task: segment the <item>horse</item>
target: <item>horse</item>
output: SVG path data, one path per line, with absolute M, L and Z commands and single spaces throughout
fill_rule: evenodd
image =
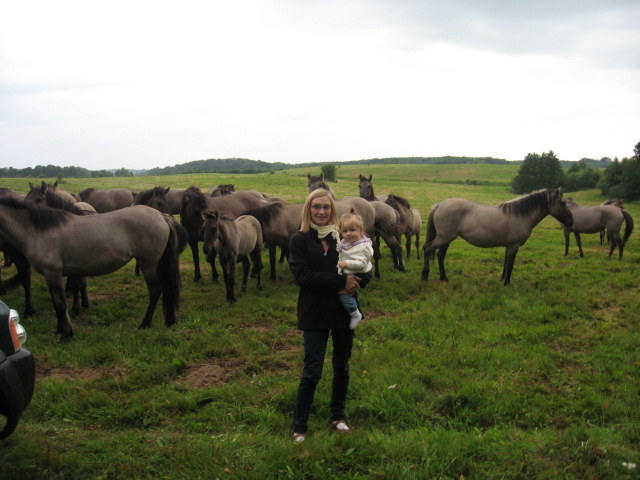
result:
M 619 198 L 615 198 L 605 201 L 600 205 L 612 205 L 622 209 L 624 209 L 623 200 Z M 604 245 L 605 237 L 609 245 L 611 243 L 611 239 L 606 235 L 606 228 L 602 228 L 599 233 L 600 245 Z
M 48 190 L 52 190 L 60 197 L 68 202 L 73 203 L 81 201 L 79 195 L 59 189 L 59 181 L 55 181 L 54 184 L 47 184 L 44 180 L 40 186 L 46 186 Z M 30 190 L 34 190 L 36 188 L 34 184 L 29 181 L 29 186 Z M 43 202 L 44 198 L 42 197 L 38 197 L 38 203 Z
M 172 214 L 170 204 L 168 198 L 168 194 L 170 190 L 170 186 L 166 188 L 158 186 L 151 189 L 140 192 L 135 195 L 133 205 L 145 205 L 155 209 L 163 213 Z
M 214 197 L 224 196 L 236 191 L 235 189 L 235 185 L 233 184 L 221 184 L 214 186 L 210 192 L 209 196 Z
M 94 207 L 98 213 L 105 213 L 128 207 L 134 204 L 135 194 L 130 189 L 121 188 L 102 190 L 98 190 L 94 188 L 88 188 L 80 192 L 79 196 L 81 200 L 88 203 Z
M 32 303 L 31 290 L 31 270 L 30 265 L 23 253 L 5 241 L 0 236 L 0 251 L 3 251 L 5 263 L 3 268 L 7 268 L 14 264 L 17 273 L 9 279 L 4 281 L 0 281 L 0 294 L 4 294 L 7 290 L 11 290 L 21 285 L 23 289 L 25 301 L 25 306 L 23 312 L 23 318 L 27 318 L 36 313 Z M 15 192 L 5 188 L 0 188 L 0 198 L 13 198 L 22 202 L 27 195 Z
M 73 329 L 68 314 L 62 277 L 67 275 L 96 276 L 108 274 L 120 268 L 135 257 L 139 263 L 148 289 L 149 299 L 147 310 L 139 328 L 146 328 L 150 326 L 157 302 L 162 294 L 165 323 L 168 327 L 176 322 L 180 289 L 179 255 L 186 244 L 186 236 L 174 218 L 145 206 L 134 206 L 98 215 L 78 216 L 66 211 L 42 207 L 9 197 L 0 199 L 0 238 L 24 253 L 30 264 L 43 275 L 49 289 L 57 320 L 56 332 L 64 342 L 73 336 Z
M 474 246 L 485 248 L 506 246 L 503 270 L 501 275 L 504 285 L 509 285 L 515 258 L 519 248 L 527 241 L 533 228 L 545 217 L 549 214 L 568 227 L 573 224 L 572 214 L 564 201 L 561 188 L 540 190 L 496 206 L 482 204 L 459 198 L 447 199 L 433 206 L 428 217 L 427 240 L 423 248 L 424 260 L 422 279 L 427 281 L 429 274 L 429 260 L 437 254 L 441 281 L 448 281 L 444 267 L 444 260 L 450 243 L 459 236 Z
M 563 226 L 563 231 L 565 242 L 565 256 L 568 255 L 570 234 L 573 231 L 578 246 L 580 257 L 584 257 L 582 248 L 580 234 L 598 233 L 605 229 L 610 240 L 610 246 L 609 257 L 611 257 L 617 245 L 619 252 L 619 259 L 622 259 L 623 255 L 624 246 L 632 232 L 634 227 L 633 219 L 626 209 L 615 206 L 612 204 L 589 207 L 590 206 L 581 206 L 569 199 L 567 199 L 566 203 L 573 217 L 574 221 L 571 227 Z M 623 238 L 619 235 L 623 220 L 625 223 L 625 230 Z
M 327 190 L 335 201 L 338 217 L 346 213 L 350 213 L 352 209 L 362 217 L 365 228 L 366 235 L 373 241 L 374 257 L 374 274 L 375 278 L 380 278 L 380 272 L 379 263 L 380 255 L 379 242 L 376 241 L 377 233 L 383 238 L 389 247 L 392 253 L 394 268 L 400 271 L 405 271 L 404 264 L 402 260 L 402 249 L 397 238 L 398 233 L 395 224 L 391 223 L 384 218 L 378 217 L 372 205 L 365 199 L 358 197 L 346 197 L 342 199 L 335 199 L 335 195 L 332 190 L 324 181 L 323 173 L 319 176 L 312 176 L 308 173 L 307 178 L 307 184 L 309 193 L 319 188 Z
M 67 211 L 75 215 L 92 215 L 97 214 L 96 210 L 89 204 L 81 201 L 73 203 L 67 200 L 67 197 L 59 196 L 59 191 L 42 182 L 41 187 L 36 187 L 30 184 L 30 190 L 24 199 L 25 203 L 30 203 L 51 208 Z M 86 309 L 89 307 L 86 278 L 84 276 L 68 275 L 65 289 L 73 298 L 71 313 L 75 316 L 80 314 L 81 306 Z
M 236 217 L 248 210 L 264 206 L 268 204 L 267 200 L 262 200 L 251 194 L 243 192 L 238 192 L 220 197 L 210 197 L 203 194 L 198 187 L 192 186 L 185 190 L 180 216 L 180 222 L 187 231 L 194 264 L 194 282 L 200 281 L 201 277 L 198 246 L 198 242 L 203 240 L 202 227 L 203 223 L 202 212 L 208 209 L 226 212 Z M 215 266 L 215 250 L 209 254 L 212 271 L 212 280 L 216 282 L 219 276 Z
M 203 237 L 204 241 L 203 250 L 208 257 L 214 250 L 219 257 L 223 273 L 226 289 L 226 298 L 231 304 L 236 300 L 234 291 L 235 283 L 235 270 L 238 260 L 242 260 L 243 268 L 243 275 L 241 291 L 246 292 L 250 266 L 249 256 L 251 258 L 252 268 L 251 273 L 257 280 L 258 291 L 262 290 L 260 275 L 262 268 L 262 250 L 263 242 L 260 222 L 254 217 L 250 215 L 242 215 L 234 219 L 230 216 L 222 215 L 216 209 L 202 212 L 203 224 Z
M 418 250 L 420 231 L 422 222 L 419 212 L 413 208 L 407 200 L 402 197 L 392 194 L 377 196 L 375 195 L 372 180 L 372 175 L 365 177 L 359 174 L 359 187 L 360 197 L 364 198 L 370 201 L 381 201 L 393 207 L 398 213 L 398 220 L 397 225 L 399 236 L 404 235 L 406 239 L 406 243 L 407 257 L 409 257 L 411 245 L 412 236 L 416 235 L 416 247 Z M 416 256 L 420 258 L 419 251 Z

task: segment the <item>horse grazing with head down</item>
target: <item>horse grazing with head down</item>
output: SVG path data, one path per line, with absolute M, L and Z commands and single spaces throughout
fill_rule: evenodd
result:
M 573 232 L 578 246 L 580 257 L 584 257 L 583 253 L 580 234 L 598 233 L 605 229 L 610 242 L 609 258 L 612 254 L 617 246 L 619 250 L 619 259 L 623 257 L 624 246 L 633 231 L 634 225 L 633 219 L 626 209 L 620 207 L 613 204 L 602 205 L 590 207 L 588 206 L 581 206 L 567 198 L 567 205 L 573 217 L 574 221 L 572 226 L 563 225 L 563 231 L 565 242 L 565 256 L 568 255 L 570 233 Z M 623 221 L 625 222 L 625 230 L 623 238 L 619 235 Z
M 57 331 L 63 341 L 74 335 L 68 313 L 62 278 L 69 275 L 86 276 L 98 276 L 110 273 L 120 268 L 134 258 L 139 262 L 147 286 L 149 300 L 146 312 L 140 327 L 145 328 L 150 326 L 158 300 L 161 295 L 166 326 L 176 323 L 179 298 L 180 273 L 178 266 L 179 255 L 186 244 L 186 235 L 181 227 L 172 217 L 145 206 L 134 206 L 98 215 L 78 216 L 66 211 L 42 207 L 11 198 L 0 198 L 0 239 L 24 253 L 30 264 L 44 277 L 50 292 L 57 319 Z
M 573 224 L 573 218 L 563 199 L 561 188 L 540 190 L 497 206 L 486 205 L 459 198 L 447 199 L 433 206 L 429 215 L 427 230 L 427 241 L 424 246 L 424 265 L 421 278 L 427 281 L 429 274 L 429 261 L 437 254 L 441 281 L 448 281 L 443 263 L 450 243 L 459 236 L 472 245 L 483 248 L 506 246 L 504 264 L 501 276 L 505 286 L 509 284 L 515 258 L 519 248 L 527 241 L 533 228 L 547 215 L 551 215 L 563 224 L 569 227 Z
M 98 213 L 104 213 L 128 207 L 133 205 L 135 196 L 133 192 L 129 189 L 121 188 L 102 190 L 98 190 L 94 188 L 88 188 L 79 193 L 79 195 L 81 200 L 88 203 L 93 206 Z
M 226 297 L 229 302 L 235 302 L 235 271 L 238 260 L 242 261 L 243 267 L 242 292 L 246 292 L 250 266 L 249 256 L 253 266 L 251 273 L 257 280 L 257 287 L 259 291 L 262 289 L 260 275 L 262 268 L 262 248 L 263 242 L 260 222 L 254 217 L 250 215 L 243 215 L 234 219 L 232 216 L 222 215 L 215 210 L 205 210 L 202 214 L 203 222 L 204 254 L 209 255 L 215 251 L 219 257 L 223 273 L 226 289 Z

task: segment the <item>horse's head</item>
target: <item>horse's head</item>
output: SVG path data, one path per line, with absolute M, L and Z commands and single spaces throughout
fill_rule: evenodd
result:
M 167 198 L 167 195 L 170 189 L 170 187 L 165 188 L 161 187 L 155 187 L 153 190 L 152 195 L 148 201 L 147 205 L 163 213 L 171 213 Z
M 313 176 L 309 174 L 307 176 L 308 180 L 307 182 L 308 188 L 310 193 L 317 189 L 322 189 L 329 190 L 329 186 L 324 183 L 324 177 L 322 172 L 319 176 Z
M 46 182 L 42 181 L 41 185 L 37 186 L 30 182 L 29 183 L 30 189 L 25 198 L 25 202 L 34 204 L 43 205 L 46 203 L 46 194 L 49 188 Z
M 369 178 L 359 175 L 359 185 L 360 197 L 370 201 L 375 199 L 375 196 L 372 183 L 372 175 L 369 176 Z
M 561 186 L 549 192 L 549 213 L 566 227 L 571 227 L 573 224 L 573 217 L 563 197 Z
M 220 221 L 221 219 L 218 210 L 206 209 L 208 210 L 203 211 L 201 215 L 203 220 L 202 228 L 203 246 L 203 253 L 208 256 L 214 249 L 214 243 L 218 237 L 219 233 Z

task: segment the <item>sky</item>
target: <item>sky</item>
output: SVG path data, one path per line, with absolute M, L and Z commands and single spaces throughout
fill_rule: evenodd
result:
M 335 162 L 382 157 L 485 156 L 521 161 L 528 153 L 554 151 L 561 160 L 631 157 L 640 135 L 640 2 L 633 0 L 185 0 L 178 1 L 112 0 L 105 2 L 66 0 L 23 0 L 3 3 L 0 19 L 0 167 L 24 168 L 50 164 L 98 169 L 163 167 L 201 159 L 238 157 L 271 162 Z

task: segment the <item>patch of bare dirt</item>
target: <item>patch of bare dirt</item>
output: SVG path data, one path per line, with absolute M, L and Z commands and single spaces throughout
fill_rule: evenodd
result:
M 213 385 L 223 385 L 232 377 L 242 371 L 244 367 L 244 363 L 240 360 L 228 359 L 213 359 L 205 362 L 187 367 L 183 376 L 185 385 L 190 388 L 197 389 L 202 389 L 207 388 Z

